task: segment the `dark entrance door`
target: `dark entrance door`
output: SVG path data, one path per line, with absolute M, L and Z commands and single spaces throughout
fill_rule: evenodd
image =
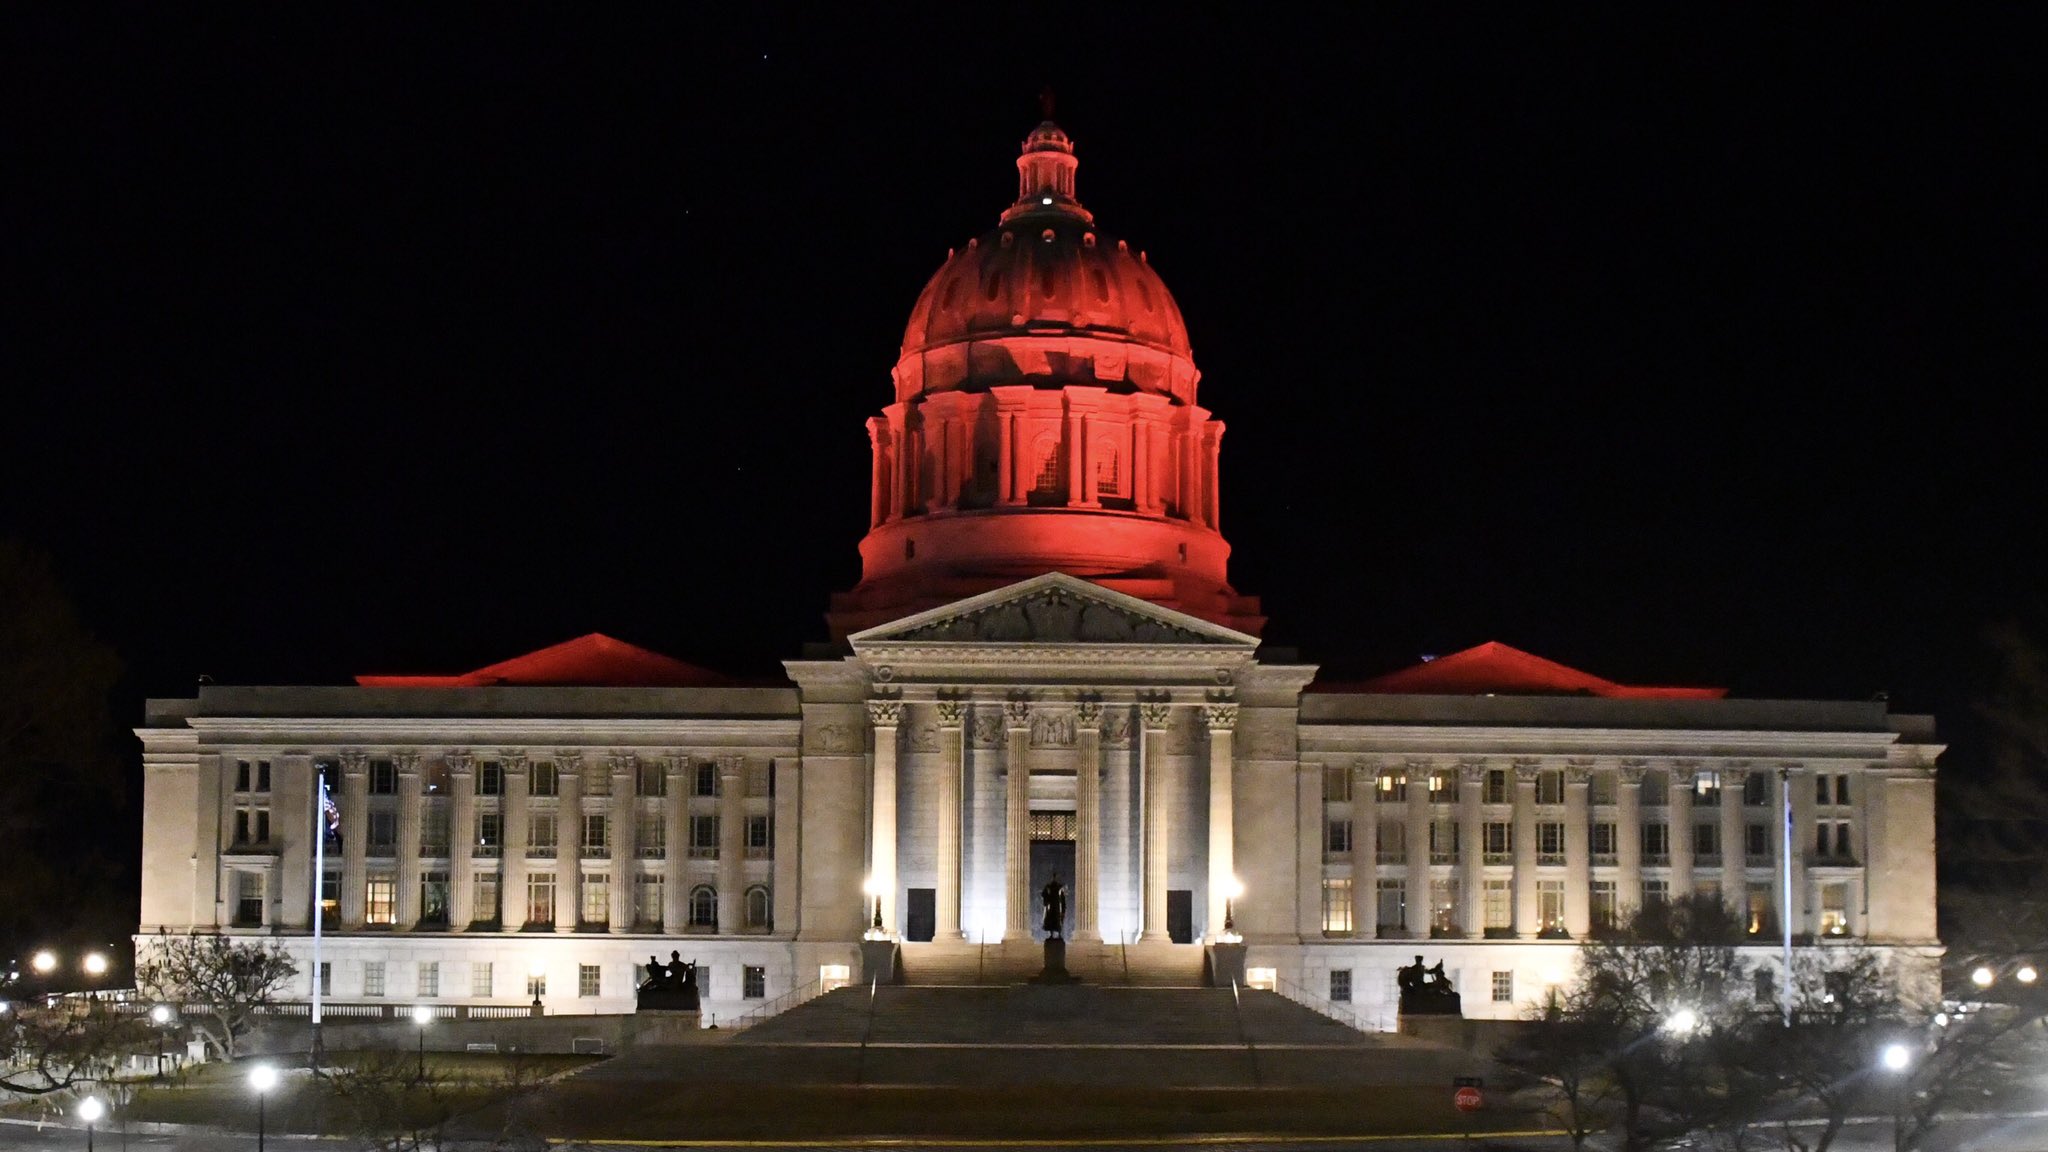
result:
M 1074 896 L 1076 845 L 1073 840 L 1034 839 L 1030 843 L 1030 902 L 1028 915 L 1033 939 L 1042 941 L 1046 935 L 1042 928 L 1044 909 L 1039 897 L 1046 883 L 1057 877 L 1066 891 L 1066 908 L 1064 920 L 1064 936 L 1071 938 L 1076 920 L 1076 901 Z
M 905 925 L 905 935 L 908 940 L 918 942 L 929 942 L 935 938 L 935 888 L 909 888 Z
M 1169 938 L 1173 943 L 1186 944 L 1193 942 L 1192 890 L 1171 890 L 1167 891 L 1167 926 Z

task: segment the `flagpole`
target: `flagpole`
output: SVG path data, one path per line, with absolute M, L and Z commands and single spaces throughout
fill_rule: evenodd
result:
M 318 797 L 315 815 L 316 858 L 313 879 L 312 990 L 310 1012 L 312 1069 L 317 1076 L 322 1056 L 322 1000 L 321 977 L 322 933 L 324 917 L 325 842 L 327 838 L 330 804 L 325 772 L 318 772 Z

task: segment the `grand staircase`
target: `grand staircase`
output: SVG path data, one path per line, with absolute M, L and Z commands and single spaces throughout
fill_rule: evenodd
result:
M 1025 940 L 982 945 L 966 941 L 906 942 L 899 947 L 898 983 L 915 986 L 996 986 L 1026 983 L 1043 969 L 1042 944 Z M 1148 942 L 1129 944 L 1069 941 L 1066 954 L 1066 971 L 1090 985 L 1109 987 L 1185 988 L 1202 987 L 1208 983 L 1205 950 L 1201 945 Z

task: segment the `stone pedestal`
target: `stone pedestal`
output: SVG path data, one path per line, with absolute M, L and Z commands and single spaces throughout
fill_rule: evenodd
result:
M 1218 943 L 1209 946 L 1209 957 L 1210 983 L 1216 987 L 1242 986 L 1245 982 L 1246 958 L 1246 946 L 1241 943 Z
M 1049 937 L 1043 943 L 1043 964 L 1041 972 L 1031 979 L 1030 983 L 1061 985 L 1079 983 L 1079 978 L 1072 975 L 1066 970 L 1066 940 L 1056 937 Z
M 869 984 L 892 984 L 896 982 L 898 944 L 892 940 L 867 940 L 860 944 L 861 966 L 861 982 Z

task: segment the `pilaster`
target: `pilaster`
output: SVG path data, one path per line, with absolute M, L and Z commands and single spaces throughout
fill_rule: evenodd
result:
M 1565 931 L 1574 939 L 1584 940 L 1590 931 L 1590 863 L 1589 810 L 1590 766 L 1582 764 L 1569 764 L 1565 769 Z
M 1514 798 L 1512 818 L 1514 929 L 1518 939 L 1535 939 L 1540 931 L 1536 878 L 1538 860 L 1535 826 L 1536 786 L 1540 769 L 1537 763 L 1517 763 L 1514 767 Z
M 1486 769 L 1483 763 L 1468 762 L 1458 765 L 1459 781 L 1458 805 L 1459 817 L 1459 846 L 1462 877 L 1463 921 L 1461 925 L 1463 935 L 1469 939 L 1482 939 L 1484 934 L 1485 876 L 1484 867 L 1483 798 Z
M 563 751 L 556 754 L 558 781 L 555 872 L 556 880 L 555 928 L 562 932 L 574 932 L 580 923 L 582 903 L 583 824 L 581 798 L 582 753 L 573 751 Z
M 1687 900 L 1693 893 L 1694 842 L 1693 837 L 1693 791 L 1695 784 L 1695 765 L 1687 762 L 1671 765 L 1669 776 L 1668 808 L 1670 860 L 1670 896 L 1675 903 Z
M 1642 837 L 1641 790 L 1646 768 L 1640 763 L 1626 763 L 1617 768 L 1617 839 L 1616 848 L 1618 913 L 1625 921 L 1642 907 Z
M 1101 939 L 1099 907 L 1100 867 L 1100 826 L 1101 726 L 1103 707 L 1100 699 L 1084 698 L 1077 702 L 1076 868 L 1075 881 L 1076 919 L 1074 940 L 1093 941 Z
M 1405 929 L 1410 939 L 1427 939 L 1430 933 L 1433 913 L 1433 895 L 1430 840 L 1432 811 L 1430 801 L 1431 766 L 1427 761 L 1411 760 L 1404 766 L 1406 823 L 1406 894 Z
M 1212 943 L 1222 932 L 1227 916 L 1227 901 L 1231 898 L 1236 882 L 1234 860 L 1234 799 L 1233 761 L 1234 732 L 1238 719 L 1238 705 L 1227 702 L 1211 702 L 1202 707 L 1202 717 L 1209 736 L 1209 784 L 1207 896 L 1208 912 L 1206 935 Z
M 719 848 L 717 900 L 718 932 L 735 933 L 743 929 L 745 878 L 744 864 L 745 854 L 744 758 L 736 753 L 719 757 Z
M 368 759 L 362 752 L 350 752 L 342 754 L 343 795 L 341 820 L 343 860 L 342 884 L 338 909 L 343 930 L 356 931 L 364 927 L 367 872 L 366 861 L 369 808 L 368 799 Z
M 477 839 L 475 826 L 476 814 L 474 759 L 468 752 L 450 752 L 444 757 L 451 788 L 449 841 L 450 863 L 450 931 L 466 931 L 475 918 L 474 886 L 475 870 L 473 855 Z
M 1006 828 L 1005 941 L 1030 940 L 1029 811 L 1029 770 L 1028 761 L 1030 704 L 1023 699 L 1012 699 L 1005 704 L 1006 740 L 1005 767 L 1006 774 Z
M 611 788 L 609 803 L 610 828 L 609 895 L 609 932 L 616 934 L 632 932 L 636 918 L 635 867 L 638 855 L 637 798 L 637 758 L 632 752 L 615 752 L 608 757 Z
M 501 754 L 501 835 L 499 896 L 501 926 L 506 931 L 519 931 L 525 926 L 527 918 L 526 878 L 528 870 L 526 856 L 529 827 L 527 759 L 523 753 L 507 752 Z
M 689 765 L 687 756 L 672 755 L 666 758 L 665 774 L 666 782 L 663 803 L 664 837 L 663 932 L 672 935 L 683 933 L 687 924 L 687 904 L 690 885 L 688 877 L 688 809 Z
M 1358 939 L 1374 939 L 1377 934 L 1377 768 L 1365 761 L 1352 765 L 1350 790 L 1352 819 L 1351 860 L 1353 915 L 1353 936 Z
M 962 865 L 962 809 L 966 702 L 954 697 L 936 702 L 942 760 L 939 772 L 936 839 L 937 884 L 934 933 L 935 941 L 961 939 Z
M 1172 715 L 1172 705 L 1162 702 L 1146 702 L 1141 705 L 1144 775 L 1143 782 L 1143 863 L 1144 867 L 1142 940 L 1167 941 L 1167 892 L 1169 881 L 1169 805 L 1166 758 L 1167 734 Z
M 896 913 L 897 895 L 897 737 L 903 706 L 899 699 L 872 699 L 867 702 L 868 718 L 874 732 L 874 756 L 871 776 L 868 881 L 876 893 L 869 900 L 879 900 L 881 927 L 893 935 L 899 928 Z
M 1721 883 L 1723 904 L 1738 921 L 1743 918 L 1747 895 L 1745 823 L 1742 805 L 1746 768 L 1724 768 L 1717 773 L 1720 785 L 1719 810 L 1719 833 L 1721 853 Z

